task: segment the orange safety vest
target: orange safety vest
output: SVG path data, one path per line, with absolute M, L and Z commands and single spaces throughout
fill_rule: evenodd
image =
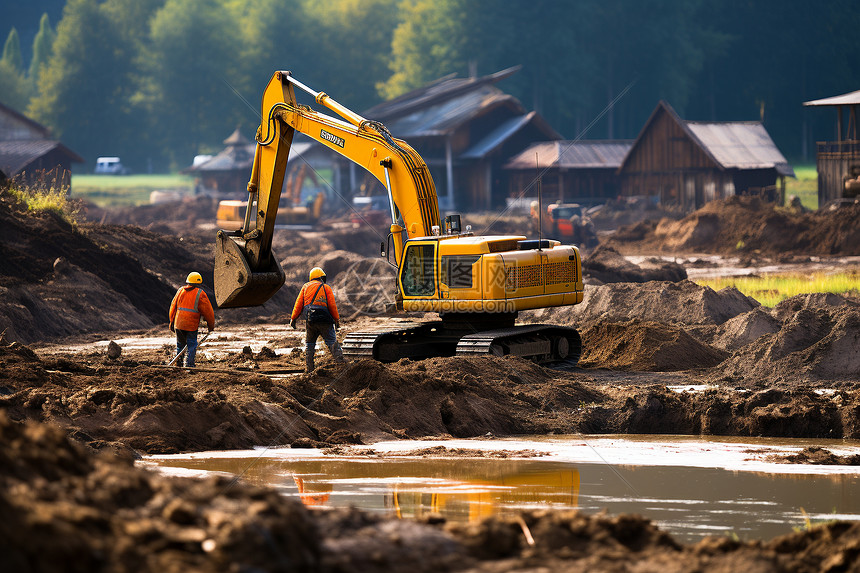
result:
M 194 331 L 198 329 L 201 316 L 206 319 L 209 329 L 214 329 L 214 311 L 206 294 L 202 289 L 189 285 L 185 285 L 178 290 L 171 304 L 169 314 L 170 323 L 177 329 L 189 331 Z
M 332 288 L 318 280 L 313 280 L 304 284 L 296 300 L 291 316 L 291 320 L 297 320 L 300 316 L 305 306 L 311 307 L 314 306 L 326 307 L 331 315 L 335 322 L 339 322 L 339 316 Z

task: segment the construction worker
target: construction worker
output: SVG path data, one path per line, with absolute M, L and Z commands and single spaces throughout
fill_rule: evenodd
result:
M 306 372 L 312 372 L 314 368 L 314 356 L 317 337 L 321 337 L 327 345 L 336 362 L 344 362 L 342 350 L 336 339 L 336 331 L 339 327 L 339 317 L 333 291 L 326 283 L 326 276 L 322 268 L 314 267 L 309 274 L 309 282 L 304 284 L 296 300 L 291 317 L 290 326 L 295 329 L 297 320 L 307 307 L 306 324 Z
M 185 366 L 194 367 L 197 348 L 197 335 L 201 316 L 206 319 L 209 334 L 213 331 L 215 319 L 213 308 L 205 292 L 198 285 L 202 285 L 203 280 L 201 274 L 197 272 L 191 272 L 187 277 L 185 286 L 179 288 L 171 303 L 169 312 L 170 330 L 176 334 L 177 355 L 185 348 Z

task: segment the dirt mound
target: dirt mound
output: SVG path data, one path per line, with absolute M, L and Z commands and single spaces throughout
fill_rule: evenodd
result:
M 584 350 L 580 363 L 584 367 L 596 367 L 623 370 L 650 371 L 677 371 L 712 367 L 723 361 L 729 354 L 699 342 L 681 328 L 660 323 L 633 320 L 625 323 L 600 323 L 589 328 L 582 333 Z
M 718 325 L 742 313 L 747 312 L 759 306 L 757 301 L 740 293 L 736 288 L 729 287 L 716 291 L 708 287 L 700 286 L 688 280 L 677 282 L 617 283 L 586 288 L 583 303 L 570 307 L 559 307 L 521 313 L 521 320 L 528 322 L 550 322 L 569 325 L 586 325 L 602 322 L 626 322 L 633 319 L 679 325 Z
M 0 300 L 0 330 L 5 329 L 7 337 L 25 342 L 50 339 L 74 333 L 127 329 L 147 328 L 162 321 L 174 291 L 171 286 L 143 267 L 136 258 L 99 242 L 87 234 L 87 229 L 73 226 L 52 212 L 26 212 L 7 192 L 0 192 L 0 277 L 3 285 Z
M 816 446 L 810 446 L 795 454 L 774 455 L 768 456 L 768 460 L 778 463 L 826 465 L 845 465 L 856 466 L 860 465 L 860 455 L 839 456 L 829 450 Z
M 715 347 L 730 351 L 739 349 L 757 340 L 763 335 L 779 332 L 782 322 L 760 307 L 759 307 L 727 320 L 716 329 L 710 342 Z
M 679 281 L 687 278 L 687 271 L 679 264 L 654 258 L 637 265 L 629 261 L 615 249 L 607 245 L 601 245 L 583 259 L 583 275 L 592 284 L 626 282 L 642 283 L 652 281 Z
M 761 384 L 783 381 L 825 380 L 857 382 L 860 369 L 860 305 L 846 304 L 838 307 L 802 308 L 786 318 L 777 332 L 762 335 L 753 342 L 739 349 L 720 366 L 721 374 L 715 378 L 723 381 L 756 380 Z
M 12 423 L 0 411 L 0 537 L 5 548 L 0 556 L 0 570 L 81 571 L 114 570 L 169 571 L 184 570 L 207 571 L 229 570 L 230 566 L 260 570 L 309 570 L 321 560 L 321 544 L 314 523 L 299 502 L 281 497 L 277 492 L 231 483 L 225 478 L 197 481 L 165 478 L 133 467 L 130 459 L 95 456 L 69 441 L 60 429 L 46 425 Z
M 756 197 L 735 196 L 727 199 L 710 202 L 700 209 L 680 220 L 662 219 L 658 222 L 649 221 L 621 229 L 607 242 L 623 253 L 694 252 L 725 254 L 752 253 L 776 256 L 792 253 L 802 255 L 860 255 L 860 203 L 833 211 L 799 213 L 764 202 Z
M 207 196 L 188 196 L 179 201 L 124 207 L 101 208 L 93 204 L 85 204 L 82 210 L 82 214 L 87 221 L 103 224 L 126 225 L 133 225 L 146 228 L 159 227 L 172 222 L 181 222 L 186 229 L 194 227 L 197 222 L 214 221 L 219 201 Z

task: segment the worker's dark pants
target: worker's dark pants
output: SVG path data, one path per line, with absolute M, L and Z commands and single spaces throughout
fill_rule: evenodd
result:
M 314 323 L 308 322 L 306 325 L 306 369 L 308 373 L 314 370 L 314 356 L 317 337 L 321 337 L 328 347 L 336 362 L 344 362 L 343 353 L 341 348 L 337 341 L 334 324 L 330 323 Z
M 177 353 L 181 352 L 183 348 L 187 345 L 184 359 L 186 367 L 193 367 L 195 364 L 195 358 L 198 345 L 198 330 L 190 331 L 175 329 L 177 345 Z

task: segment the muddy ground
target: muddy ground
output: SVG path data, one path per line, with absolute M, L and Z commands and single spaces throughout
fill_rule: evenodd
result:
M 73 225 L 56 215 L 28 213 L 0 192 L 0 480 L 0 542 L 16 548 L 0 551 L 2 569 L 97 569 L 238 570 L 251 568 L 325 571 L 464 570 L 558 569 L 625 570 L 634 562 L 643 570 L 837 570 L 857 567 L 858 527 L 838 523 L 772 541 L 746 544 L 719 538 L 684 547 L 636 516 L 588 517 L 577 514 L 525 514 L 519 519 L 493 519 L 474 525 L 394 522 L 356 512 L 311 512 L 270 492 L 222 482 L 171 480 L 134 469 L 128 461 L 138 454 L 252 447 L 256 445 L 342 446 L 395 438 L 565 433 L 652 433 L 841 438 L 860 438 L 860 299 L 833 295 L 799 295 L 770 310 L 731 288 L 716 292 L 686 280 L 683 266 L 658 260 L 632 266 L 619 252 L 660 253 L 617 240 L 585 256 L 588 287 L 583 305 L 522 313 L 521 321 L 574 325 L 582 331 L 585 349 L 579 368 L 567 371 L 544 368 L 519 359 L 444 358 L 387 365 L 366 360 L 336 365 L 325 356 L 315 374 L 265 375 L 301 368 L 301 352 L 274 352 L 301 345 L 300 332 L 268 338 L 262 350 L 236 348 L 198 362 L 199 370 L 165 369 L 171 345 L 123 351 L 112 360 L 100 345 L 69 353 L 69 345 L 129 336 L 145 339 L 165 335 L 169 301 L 189 270 L 199 270 L 210 285 L 213 230 L 180 211 L 148 229 L 102 219 Z M 379 242 L 373 230 L 342 228 L 320 233 L 277 231 L 274 246 L 288 273 L 287 285 L 264 308 L 217 311 L 217 335 L 228 341 L 252 325 L 283 324 L 308 268 L 325 267 L 344 314 L 342 332 L 403 318 L 386 313 L 394 270 L 374 256 Z M 855 223 L 836 213 L 832 219 L 815 219 L 815 227 L 831 228 L 829 250 L 848 255 Z M 718 216 L 751 207 L 731 201 L 709 208 Z M 802 242 L 779 255 L 804 258 L 809 243 Z M 807 460 L 826 459 L 826 452 L 807 452 Z M 765 210 L 762 229 L 775 215 Z
M 860 524 L 834 522 L 766 541 L 742 542 L 725 537 L 710 537 L 690 546 L 679 543 L 645 519 L 636 515 L 590 516 L 574 511 L 528 511 L 511 517 L 491 517 L 476 523 L 454 524 L 434 515 L 419 521 L 395 520 L 354 510 L 312 510 L 274 491 L 221 477 L 199 480 L 166 477 L 134 466 L 130 457 L 95 454 L 70 439 L 56 425 L 14 423 L 0 410 L 0 569 L 7 571 L 208 571 L 432 572 L 571 571 L 843 571 L 856 569 Z

